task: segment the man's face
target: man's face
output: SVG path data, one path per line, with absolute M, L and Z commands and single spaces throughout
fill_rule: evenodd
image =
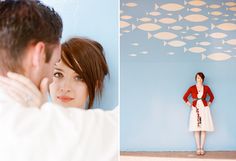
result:
M 43 69 L 43 74 L 42 72 L 43 78 L 46 77 L 49 79 L 49 83 L 53 82 L 52 81 L 53 76 L 54 66 L 61 58 L 61 46 L 59 43 L 54 49 L 50 60 L 47 64 L 46 62 Z

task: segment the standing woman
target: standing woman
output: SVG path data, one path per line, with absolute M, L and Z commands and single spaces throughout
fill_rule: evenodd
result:
M 198 155 L 203 155 L 205 154 L 204 147 L 206 136 L 206 132 L 209 131 L 214 131 L 214 127 L 213 124 L 210 110 L 210 106 L 214 100 L 214 96 L 211 90 L 208 86 L 203 84 L 205 78 L 204 73 L 200 72 L 195 75 L 196 85 L 191 86 L 184 95 L 183 98 L 187 105 L 191 107 L 192 109 L 190 115 L 189 129 L 190 131 L 194 131 L 195 139 L 197 148 L 196 153 Z M 188 98 L 191 94 L 193 100 L 191 104 Z M 211 97 L 210 98 L 209 101 L 206 100 L 207 96 Z

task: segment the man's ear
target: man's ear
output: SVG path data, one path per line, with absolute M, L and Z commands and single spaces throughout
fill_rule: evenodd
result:
M 38 44 L 37 42 L 35 46 L 34 44 L 33 50 L 31 54 L 33 55 L 31 55 L 32 61 L 32 66 L 37 68 L 38 67 L 43 63 L 45 62 L 46 57 L 45 48 L 45 44 L 42 42 L 38 42 Z

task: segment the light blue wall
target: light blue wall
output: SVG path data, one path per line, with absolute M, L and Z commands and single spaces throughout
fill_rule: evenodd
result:
M 215 127 L 215 132 L 208 134 L 206 142 L 206 150 L 236 150 L 236 97 L 235 93 L 236 89 L 236 76 L 235 72 L 236 66 L 235 49 L 235 45 L 222 44 L 222 40 L 236 39 L 236 30 L 226 31 L 218 29 L 210 29 L 211 24 L 220 24 L 224 23 L 224 19 L 228 19 L 230 23 L 235 23 L 235 12 L 227 10 L 226 1 L 202 1 L 207 4 L 196 8 L 200 8 L 203 10 L 196 14 L 206 15 L 210 18 L 206 21 L 197 23 L 189 22 L 185 20 L 178 21 L 174 24 L 163 24 L 159 22 L 154 23 L 154 18 L 159 19 L 167 17 L 178 19 L 179 15 L 186 16 L 194 13 L 187 10 L 195 7 L 188 4 L 184 4 L 184 1 L 169 1 L 165 0 L 155 1 L 135 1 L 137 7 L 128 7 L 130 1 L 125 0 L 121 0 L 121 5 L 122 15 L 132 16 L 132 18 L 124 21 L 131 24 L 121 29 L 121 85 L 121 126 L 121 151 L 186 151 L 195 150 L 195 146 L 193 134 L 188 131 L 188 125 L 190 109 L 184 102 L 182 98 L 187 88 L 195 83 L 194 78 L 196 72 L 201 71 L 205 73 L 206 77 L 205 83 L 210 86 L 215 96 L 215 100 L 211 107 L 212 115 Z M 170 32 L 178 35 L 177 40 L 184 41 L 187 45 L 180 47 L 164 46 L 164 41 L 156 39 L 147 39 L 148 32 L 154 35 L 159 32 Z M 195 34 L 190 30 L 174 31 L 168 28 L 176 25 L 183 26 L 183 27 L 200 25 L 207 26 L 209 30 L 199 34 L 195 40 L 191 40 L 181 39 L 182 36 L 186 36 Z M 172 2 L 182 5 L 184 9 L 169 16 L 169 12 L 159 8 L 155 11 L 155 3 L 159 6 Z M 198 53 L 184 52 L 184 48 L 188 49 L 195 46 L 197 42 L 203 41 L 211 42 L 211 46 L 203 47 L 207 50 L 203 53 Z M 147 23 L 151 23 L 161 25 L 162 29 L 150 32 L 137 29 L 132 30 L 132 25 L 138 26 Z M 221 52 L 231 55 L 230 59 L 223 61 L 216 61 L 209 58 L 202 60 L 201 56 Z M 212 15 L 207 15 L 214 10 L 206 7 L 212 4 L 219 4 L 221 9 L 213 9 L 216 11 L 221 11 L 224 15 L 218 16 L 219 20 L 214 20 Z M 204 37 L 209 34 L 219 32 L 227 34 L 227 38 L 216 39 L 211 37 Z M 137 18 L 151 17 L 151 22 L 145 22 L 137 21 Z M 152 11 L 160 12 L 162 15 L 153 17 L 146 13 L 154 12 Z M 222 16 L 229 13 L 229 16 Z M 223 47 L 221 49 L 215 47 Z M 146 51 L 143 55 L 142 51 Z M 180 33 L 183 31 L 187 33 Z
M 87 37 L 95 40 L 99 42 L 103 45 L 105 51 L 105 55 L 109 66 L 110 72 L 110 79 L 106 79 L 104 93 L 101 102 L 96 101 L 94 106 L 105 109 L 111 109 L 118 105 L 118 68 L 119 63 L 118 62 L 119 55 L 118 50 L 118 34 L 119 30 L 118 25 L 118 7 L 119 5 L 117 0 L 113 1 L 107 0 L 101 0 L 97 1 L 89 0 L 43 0 L 44 3 L 52 7 L 59 13 L 63 20 L 63 25 L 64 23 L 62 42 L 74 36 L 78 36 Z

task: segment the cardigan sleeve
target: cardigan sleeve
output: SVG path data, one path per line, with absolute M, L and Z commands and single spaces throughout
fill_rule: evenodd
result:
M 211 102 L 212 103 L 214 99 L 214 96 L 210 88 L 207 86 L 207 94 L 208 94 L 210 98 L 209 102 Z
M 187 103 L 188 102 L 188 98 L 191 93 L 191 86 L 186 92 L 183 97 L 183 100 Z

